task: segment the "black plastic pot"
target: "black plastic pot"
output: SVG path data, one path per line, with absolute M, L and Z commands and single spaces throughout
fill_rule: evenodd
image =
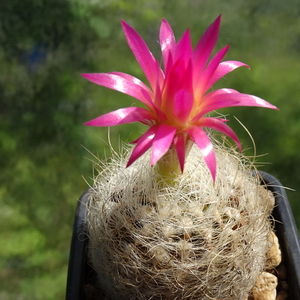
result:
M 298 232 L 291 209 L 286 193 L 280 182 L 273 176 L 265 172 L 260 172 L 262 183 L 265 183 L 270 191 L 274 194 L 276 202 L 276 207 L 274 208 L 273 215 L 276 222 L 275 227 L 276 235 L 278 236 L 288 275 L 289 292 L 291 300 L 300 300 L 300 246 Z M 94 271 L 87 261 L 87 251 L 88 237 L 86 234 L 86 206 L 89 200 L 88 190 L 81 196 L 76 209 L 70 253 L 68 272 L 66 296 L 66 300 L 84 300 L 101 299 L 102 296 L 95 290 L 94 286 L 96 279 L 96 275 Z

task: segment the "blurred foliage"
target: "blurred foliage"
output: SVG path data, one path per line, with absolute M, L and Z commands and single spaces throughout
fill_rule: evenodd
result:
M 240 69 L 227 76 L 216 86 L 231 87 L 245 93 L 254 94 L 266 99 L 280 108 L 279 112 L 253 108 L 237 108 L 222 111 L 230 120 L 231 127 L 236 130 L 248 155 L 253 155 L 253 145 L 247 133 L 233 117 L 233 113 L 248 129 L 256 142 L 257 154 L 270 153 L 258 159 L 258 164 L 265 164 L 260 168 L 278 177 L 285 186 L 297 189 L 300 179 L 297 168 L 300 164 L 299 140 L 300 124 L 300 62 L 300 1 L 262 0 L 245 1 L 199 0 L 173 1 L 150 0 L 9 0 L 0 2 L 0 164 L 1 168 L 0 209 L 0 299 L 37 300 L 64 299 L 69 250 L 75 206 L 78 198 L 87 187 L 93 174 L 93 157 L 84 147 L 101 159 L 109 155 L 108 129 L 86 128 L 81 124 L 105 112 L 134 103 L 134 98 L 88 83 L 79 76 L 84 72 L 122 71 L 146 80 L 127 45 L 120 26 L 120 19 L 124 19 L 138 30 L 145 39 L 155 55 L 159 58 L 158 31 L 162 17 L 168 19 L 178 37 L 190 26 L 194 44 L 206 28 L 219 14 L 223 14 L 218 50 L 229 43 L 232 47 L 225 58 L 243 61 L 251 66 L 251 70 Z M 140 128 L 135 125 L 126 125 L 110 129 L 111 144 L 118 150 L 120 141 L 132 141 L 137 135 Z M 299 227 L 300 224 L 300 206 L 296 192 L 287 192 Z

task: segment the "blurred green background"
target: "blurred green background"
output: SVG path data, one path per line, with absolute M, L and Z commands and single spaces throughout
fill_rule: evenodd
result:
M 300 226 L 300 206 L 298 195 L 300 156 L 300 48 L 300 2 L 296 0 L 227 0 L 147 0 L 3 0 L 0 5 L 0 162 L 1 166 L 0 205 L 0 300 L 45 300 L 64 299 L 69 250 L 75 206 L 79 197 L 92 181 L 93 171 L 92 156 L 83 147 L 101 158 L 110 153 L 107 144 L 108 129 L 85 127 L 81 125 L 86 121 L 108 111 L 133 104 L 135 100 L 121 94 L 89 83 L 79 75 L 86 72 L 124 71 L 145 80 L 143 75 L 127 45 L 120 26 L 120 19 L 124 19 L 139 31 L 159 59 L 158 31 L 162 18 L 167 18 L 178 38 L 189 26 L 194 44 L 206 28 L 219 14 L 223 14 L 218 49 L 228 44 L 232 45 L 225 59 L 241 60 L 251 66 L 251 70 L 241 68 L 226 76 L 218 86 L 235 88 L 240 91 L 262 97 L 280 108 L 280 112 L 257 108 L 236 108 L 224 112 L 229 114 L 230 125 L 239 135 L 247 155 L 253 155 L 253 148 L 251 140 L 246 132 L 233 116 L 241 120 L 252 134 L 256 144 L 258 154 L 269 154 L 260 158 L 261 169 L 272 173 L 286 186 L 296 190 L 288 194 L 298 226 Z M 110 133 L 113 146 L 118 149 L 119 140 L 132 141 L 137 135 L 140 128 L 135 125 L 113 127 Z

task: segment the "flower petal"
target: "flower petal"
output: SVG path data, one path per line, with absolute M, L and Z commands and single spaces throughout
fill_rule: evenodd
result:
M 150 127 L 146 133 L 145 133 L 135 141 L 137 144 L 133 150 L 129 159 L 126 167 L 128 167 L 136 160 L 146 152 L 151 146 L 156 133 L 158 128 L 158 125 L 153 125 L 155 126 Z
M 185 130 L 192 138 L 200 150 L 203 156 L 205 162 L 212 176 L 213 180 L 214 182 L 216 178 L 216 159 L 215 154 L 212 143 L 207 135 L 204 130 L 199 127 L 195 126 L 191 126 L 193 127 L 190 127 Z
M 184 125 L 187 121 L 190 115 L 193 105 L 193 96 L 185 90 L 183 89 L 181 90 L 175 94 L 174 101 L 174 105 L 172 113 L 174 115 L 174 119 L 180 124 Z
M 160 43 L 163 60 L 165 70 L 166 70 L 168 59 L 170 53 L 174 55 L 174 50 L 176 46 L 176 43 L 174 34 L 171 27 L 168 22 L 164 19 L 163 19 L 161 24 L 159 37 L 160 39 Z
M 251 95 L 240 93 L 232 89 L 219 89 L 221 90 L 214 91 L 204 96 L 202 100 L 200 112 L 197 116 L 193 118 L 192 122 L 197 122 L 200 118 L 202 116 L 209 112 L 219 109 L 227 107 L 242 106 L 247 106 L 260 107 L 274 109 L 278 110 L 277 107 L 262 99 L 258 97 Z
M 80 74 L 85 78 L 94 83 L 108 88 L 113 89 L 133 97 L 144 103 L 147 107 L 152 108 L 152 103 L 151 98 L 152 92 L 149 96 L 149 88 L 146 88 L 140 83 L 138 79 L 126 74 L 124 77 L 124 72 L 122 75 L 115 73 L 91 73 L 89 74 Z
M 163 102 L 161 105 L 163 111 L 168 111 L 170 106 L 170 102 L 173 102 L 175 97 L 176 93 L 183 89 L 184 89 L 191 94 L 193 94 L 193 76 L 192 65 L 191 60 L 186 66 L 183 58 L 179 58 L 172 66 L 170 70 L 166 76 L 165 83 Z
M 234 141 L 238 147 L 241 152 L 242 150 L 241 145 L 239 140 L 237 136 L 233 130 L 227 125 L 224 122 L 228 121 L 226 120 L 217 118 L 205 117 L 203 118 L 201 118 L 197 125 L 201 127 L 208 127 L 216 130 L 226 135 Z
M 184 135 L 179 133 L 179 135 L 178 133 L 174 139 L 174 143 L 178 159 L 181 171 L 183 174 L 184 169 L 185 157 L 185 139 Z
M 266 101 L 265 100 L 253 95 L 245 94 L 237 92 L 233 92 L 229 93 L 225 92 L 227 93 L 220 94 L 213 97 L 209 98 L 208 103 L 204 109 L 206 113 L 210 111 L 226 107 L 241 106 L 251 106 L 269 108 L 278 110 L 278 108 Z
M 229 48 L 229 46 L 227 46 L 225 47 L 219 51 L 217 53 L 212 59 L 206 68 L 201 77 L 199 77 L 197 82 L 196 83 L 196 89 L 199 87 L 203 94 L 211 87 L 208 84 L 211 78 L 215 72 L 221 61 L 227 52 Z
M 170 147 L 177 129 L 176 127 L 170 126 L 166 124 L 160 124 L 153 140 L 152 146 L 151 161 L 151 165 L 153 165 L 168 151 Z
M 193 53 L 193 60 L 195 71 L 198 73 L 195 73 L 195 79 L 198 79 L 207 63 L 208 60 L 212 52 L 212 51 L 216 44 L 218 37 L 221 19 L 221 14 L 207 29 L 200 39 Z
M 178 42 L 177 47 L 176 45 L 175 61 L 180 58 L 181 59 L 183 60 L 186 66 L 188 66 L 187 65 L 191 59 L 192 53 L 192 45 L 190 36 L 190 32 L 191 31 L 187 30 L 182 37 Z
M 223 61 L 225 62 L 221 62 L 215 71 L 213 75 L 207 85 L 207 89 L 209 89 L 215 83 L 220 79 L 229 73 L 237 68 L 244 66 L 248 68 L 250 68 L 249 66 L 241 62 L 237 61 Z
M 142 122 L 146 120 L 150 120 L 153 119 L 151 112 L 143 108 L 137 107 L 127 107 L 129 108 L 124 108 L 116 110 L 100 116 L 84 124 L 84 125 L 91 126 L 96 126 L 100 127 L 109 126 L 114 126 L 122 124 L 130 123 L 139 121 Z
M 126 37 L 128 44 L 145 74 L 153 90 L 154 90 L 156 85 L 156 81 L 158 77 L 162 77 L 162 71 L 159 67 L 156 60 L 150 51 L 147 45 L 140 35 L 130 26 L 126 22 L 122 21 L 122 25 L 124 33 Z
M 139 86 L 145 90 L 149 95 L 152 95 L 153 93 L 146 84 L 145 84 L 140 80 L 132 75 L 121 72 L 113 71 L 115 72 L 110 72 L 107 74 L 113 74 L 122 77 L 128 81 L 129 81 Z

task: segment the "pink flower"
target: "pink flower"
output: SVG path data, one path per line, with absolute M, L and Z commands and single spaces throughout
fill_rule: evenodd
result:
M 134 142 L 136 145 L 132 152 L 127 165 L 128 166 L 145 153 L 148 149 L 152 148 L 151 157 L 151 166 L 158 162 L 172 146 L 176 151 L 181 170 L 183 171 L 186 153 L 186 146 L 189 140 L 194 141 L 199 148 L 214 180 L 216 176 L 216 159 L 212 143 L 203 128 L 207 127 L 217 130 L 231 138 L 241 151 L 241 146 L 238 138 L 231 128 L 224 123 L 228 120 L 204 116 L 210 112 L 222 108 L 236 106 L 255 106 L 276 109 L 277 108 L 264 100 L 255 96 L 244 94 L 232 89 L 221 89 L 208 92 L 213 84 L 228 73 L 241 66 L 249 67 L 244 63 L 236 61 L 222 61 L 229 47 L 228 45 L 222 49 L 209 61 L 213 49 L 217 41 L 221 18 L 220 15 L 208 28 L 193 50 L 188 29 L 177 43 L 172 30 L 166 19 L 162 21 L 159 37 L 162 54 L 163 70 L 148 48 L 141 36 L 131 27 L 122 20 L 122 25 L 128 44 L 149 81 L 150 88 L 138 79 L 130 75 L 119 72 L 88 74 L 82 74 L 86 79 L 99 85 L 107 87 L 129 95 L 142 102 L 146 108 L 136 107 L 122 108 L 103 115 L 84 124 L 91 126 L 111 126 L 139 121 L 151 127 Z

